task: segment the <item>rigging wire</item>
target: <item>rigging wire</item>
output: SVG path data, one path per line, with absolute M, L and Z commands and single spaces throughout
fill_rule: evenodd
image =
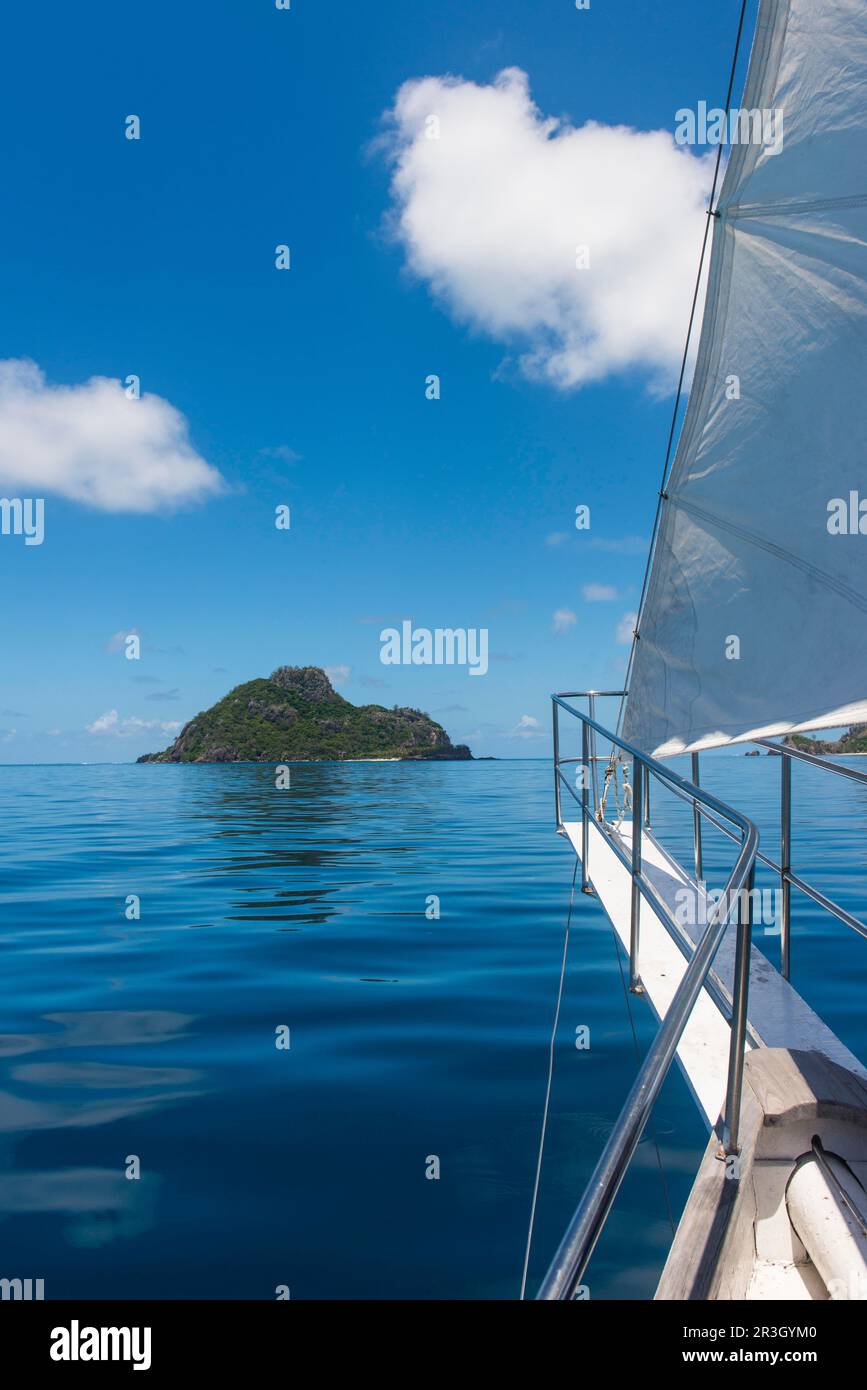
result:
M 553 1077 L 555 1043 L 559 1020 L 564 985 L 569 936 L 574 898 L 574 894 L 578 863 L 576 856 L 571 887 L 569 905 L 563 945 L 563 952 L 557 997 L 549 1049 L 549 1061 L 546 1092 L 531 1207 L 519 1298 L 524 1302 L 534 1228 L 544 1148 L 545 1144 Z
M 637 611 L 637 615 L 624 682 L 624 693 L 621 698 L 616 727 L 617 733 L 621 731 L 626 698 L 629 687 L 653 557 L 657 541 L 663 503 L 667 499 L 666 488 L 692 335 L 700 293 L 703 272 L 712 220 L 719 216 L 714 207 L 719 179 L 724 143 L 721 139 L 718 147 L 695 286 L 668 438 L 664 464 L 649 548 Z M 726 124 L 727 128 L 748 0 L 742 0 L 740 15 L 730 72 L 725 106 Z

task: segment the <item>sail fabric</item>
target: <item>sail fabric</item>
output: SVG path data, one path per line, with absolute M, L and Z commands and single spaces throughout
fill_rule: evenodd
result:
M 741 111 L 765 113 L 764 137 L 782 129 L 776 146 L 753 139 L 733 143 L 715 219 L 705 312 L 690 399 L 667 489 L 635 648 L 623 733 L 643 750 L 662 756 L 746 739 L 867 721 L 867 3 L 863 0 L 762 0 Z

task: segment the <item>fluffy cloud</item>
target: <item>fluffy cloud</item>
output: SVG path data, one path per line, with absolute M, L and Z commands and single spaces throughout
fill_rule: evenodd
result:
M 403 84 L 388 115 L 388 134 L 381 142 L 393 161 L 391 229 L 405 251 L 408 264 L 457 319 L 504 343 L 517 345 L 524 371 L 566 389 L 637 367 L 671 388 L 683 345 L 713 160 L 677 146 L 668 131 L 645 132 L 589 121 L 579 127 L 541 113 L 532 101 L 526 73 L 510 67 L 485 86 L 453 77 L 428 77 Z M 589 269 L 577 269 L 577 247 L 589 248 Z
M 614 601 L 619 596 L 616 588 L 612 586 L 595 583 L 588 583 L 583 586 L 582 591 L 582 595 L 587 602 L 601 602 Z
M 532 738 L 541 736 L 539 722 L 536 718 L 525 713 L 521 717 L 516 727 L 512 731 L 511 736 L 519 738 Z
M 325 672 L 334 687 L 346 683 L 351 674 L 351 667 L 345 664 L 329 665 L 324 668 Z
M 570 628 L 576 624 L 577 620 L 576 614 L 570 610 L 564 608 L 556 611 L 553 616 L 553 631 L 557 634 L 563 634 L 569 631 Z
M 196 453 L 189 440 L 186 418 L 168 401 L 148 393 L 137 399 L 129 399 L 119 381 L 98 377 L 74 386 L 50 386 L 39 367 L 30 360 L 0 360 L 0 488 L 21 495 L 56 494 L 108 512 L 151 512 L 200 501 L 225 489 L 221 475 Z
M 121 719 L 116 709 L 111 709 L 95 719 L 85 730 L 90 734 L 106 734 L 116 736 L 134 735 L 155 730 L 159 730 L 166 734 L 175 734 L 181 729 L 181 721 L 144 720 L 136 716 L 129 716 Z
M 631 645 L 635 626 L 638 620 L 638 614 L 634 611 L 626 613 L 621 619 L 618 625 L 616 633 L 616 639 L 619 644 L 626 645 Z
M 117 710 L 113 709 L 95 719 L 87 728 L 88 733 L 95 734 L 116 731 L 119 717 Z

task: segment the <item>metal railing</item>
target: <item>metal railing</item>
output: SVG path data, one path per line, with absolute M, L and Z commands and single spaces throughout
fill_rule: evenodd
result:
M 779 875 L 781 893 L 780 924 L 780 972 L 786 980 L 790 980 L 791 948 L 791 887 L 796 888 L 820 907 L 863 937 L 867 938 L 867 925 L 792 870 L 792 761 L 800 761 L 850 781 L 867 786 L 867 773 L 829 762 L 826 758 L 765 739 L 755 739 L 755 743 L 781 758 L 780 837 L 780 863 L 758 850 L 755 860 Z M 704 816 L 729 838 L 736 839 L 729 826 L 721 822 L 705 807 L 699 812 L 694 806 L 694 852 L 697 881 L 702 879 L 701 817 Z M 692 781 L 698 787 L 699 779 L 699 753 L 692 753 Z
M 781 888 L 781 973 L 788 980 L 790 972 L 791 886 L 796 888 L 810 898 L 819 906 L 867 939 L 867 925 L 792 871 L 791 860 L 792 828 L 792 787 L 791 772 L 793 760 L 803 762 L 862 785 L 867 785 L 867 774 L 847 767 L 831 763 L 826 759 L 799 749 L 784 746 L 765 739 L 759 739 L 754 741 L 782 757 L 781 774 L 781 857 L 779 865 L 763 854 L 756 855 L 760 861 L 779 875 Z
M 580 1203 L 536 1297 L 547 1300 L 570 1299 L 576 1292 L 669 1069 L 701 989 L 708 989 L 729 1019 L 731 1027 L 723 1138 L 725 1153 L 737 1153 L 746 1036 L 754 870 L 759 840 L 757 827 L 746 817 L 601 726 L 595 719 L 596 698 L 622 696 L 623 692 L 566 692 L 552 696 L 557 829 L 562 829 L 561 789 L 564 785 L 581 807 L 582 890 L 592 891 L 586 873 L 591 823 L 631 874 L 630 988 L 640 989 L 640 906 L 643 897 L 661 920 L 688 961 L 687 968 L 634 1083 Z M 727 832 L 741 844 L 724 893 L 711 912 L 700 940 L 695 945 L 676 923 L 642 870 L 642 828 L 647 820 L 651 782 L 655 779 L 693 804 L 697 870 L 701 869 L 700 829 L 702 815 L 727 823 Z M 611 826 L 596 817 L 598 805 L 596 763 L 609 760 L 597 755 L 597 736 L 632 760 L 632 835 L 629 855 Z M 730 1009 L 726 1009 L 719 981 L 712 981 L 712 964 L 730 921 L 739 907 L 733 989 Z M 560 758 L 559 710 L 581 721 L 582 758 Z M 563 771 L 564 765 L 582 762 L 580 798 Z M 577 698 L 588 699 L 587 715 L 565 702 Z M 588 798 L 593 787 L 593 815 Z

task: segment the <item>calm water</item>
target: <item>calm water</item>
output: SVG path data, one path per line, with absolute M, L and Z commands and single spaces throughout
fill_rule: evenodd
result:
M 270 766 L 0 768 L 0 935 L 4 960 L 0 1034 L 0 1277 L 43 1277 L 48 1297 L 272 1298 L 281 1284 L 296 1298 L 515 1298 L 519 1286 L 573 860 L 553 828 L 550 765 L 528 761 L 468 764 L 333 764 L 293 768 L 291 790 L 277 791 Z M 632 1001 L 637 1042 L 630 1027 L 611 930 L 593 899 L 576 893 L 530 1287 L 535 1289 L 620 1107 L 653 1028 L 647 1007 Z M 643 1142 L 589 1273 L 592 1297 L 648 1297 L 704 1142 L 695 1110 L 676 1071 L 657 1106 L 653 1136 Z M 856 911 L 863 891 L 867 794 L 847 793 L 795 770 L 796 867 Z M 798 901 L 793 956 L 795 981 L 855 1050 L 867 1054 L 863 1005 L 867 944 Z M 780 769 L 777 759 L 721 758 L 707 761 L 706 784 L 759 817 L 774 855 L 773 812 Z M 659 804 L 656 812 L 672 846 L 687 848 L 688 813 Z M 578 1026 L 590 1025 L 590 1052 L 573 1045 Z M 140 1181 L 123 1176 L 130 1154 L 141 1160 Z M 140 920 L 125 919 L 130 894 L 141 897 Z M 440 898 L 440 919 L 425 916 L 430 895 Z M 281 1025 L 290 1029 L 290 1049 L 274 1046 Z M 424 1176 L 435 1154 L 441 1178 Z

